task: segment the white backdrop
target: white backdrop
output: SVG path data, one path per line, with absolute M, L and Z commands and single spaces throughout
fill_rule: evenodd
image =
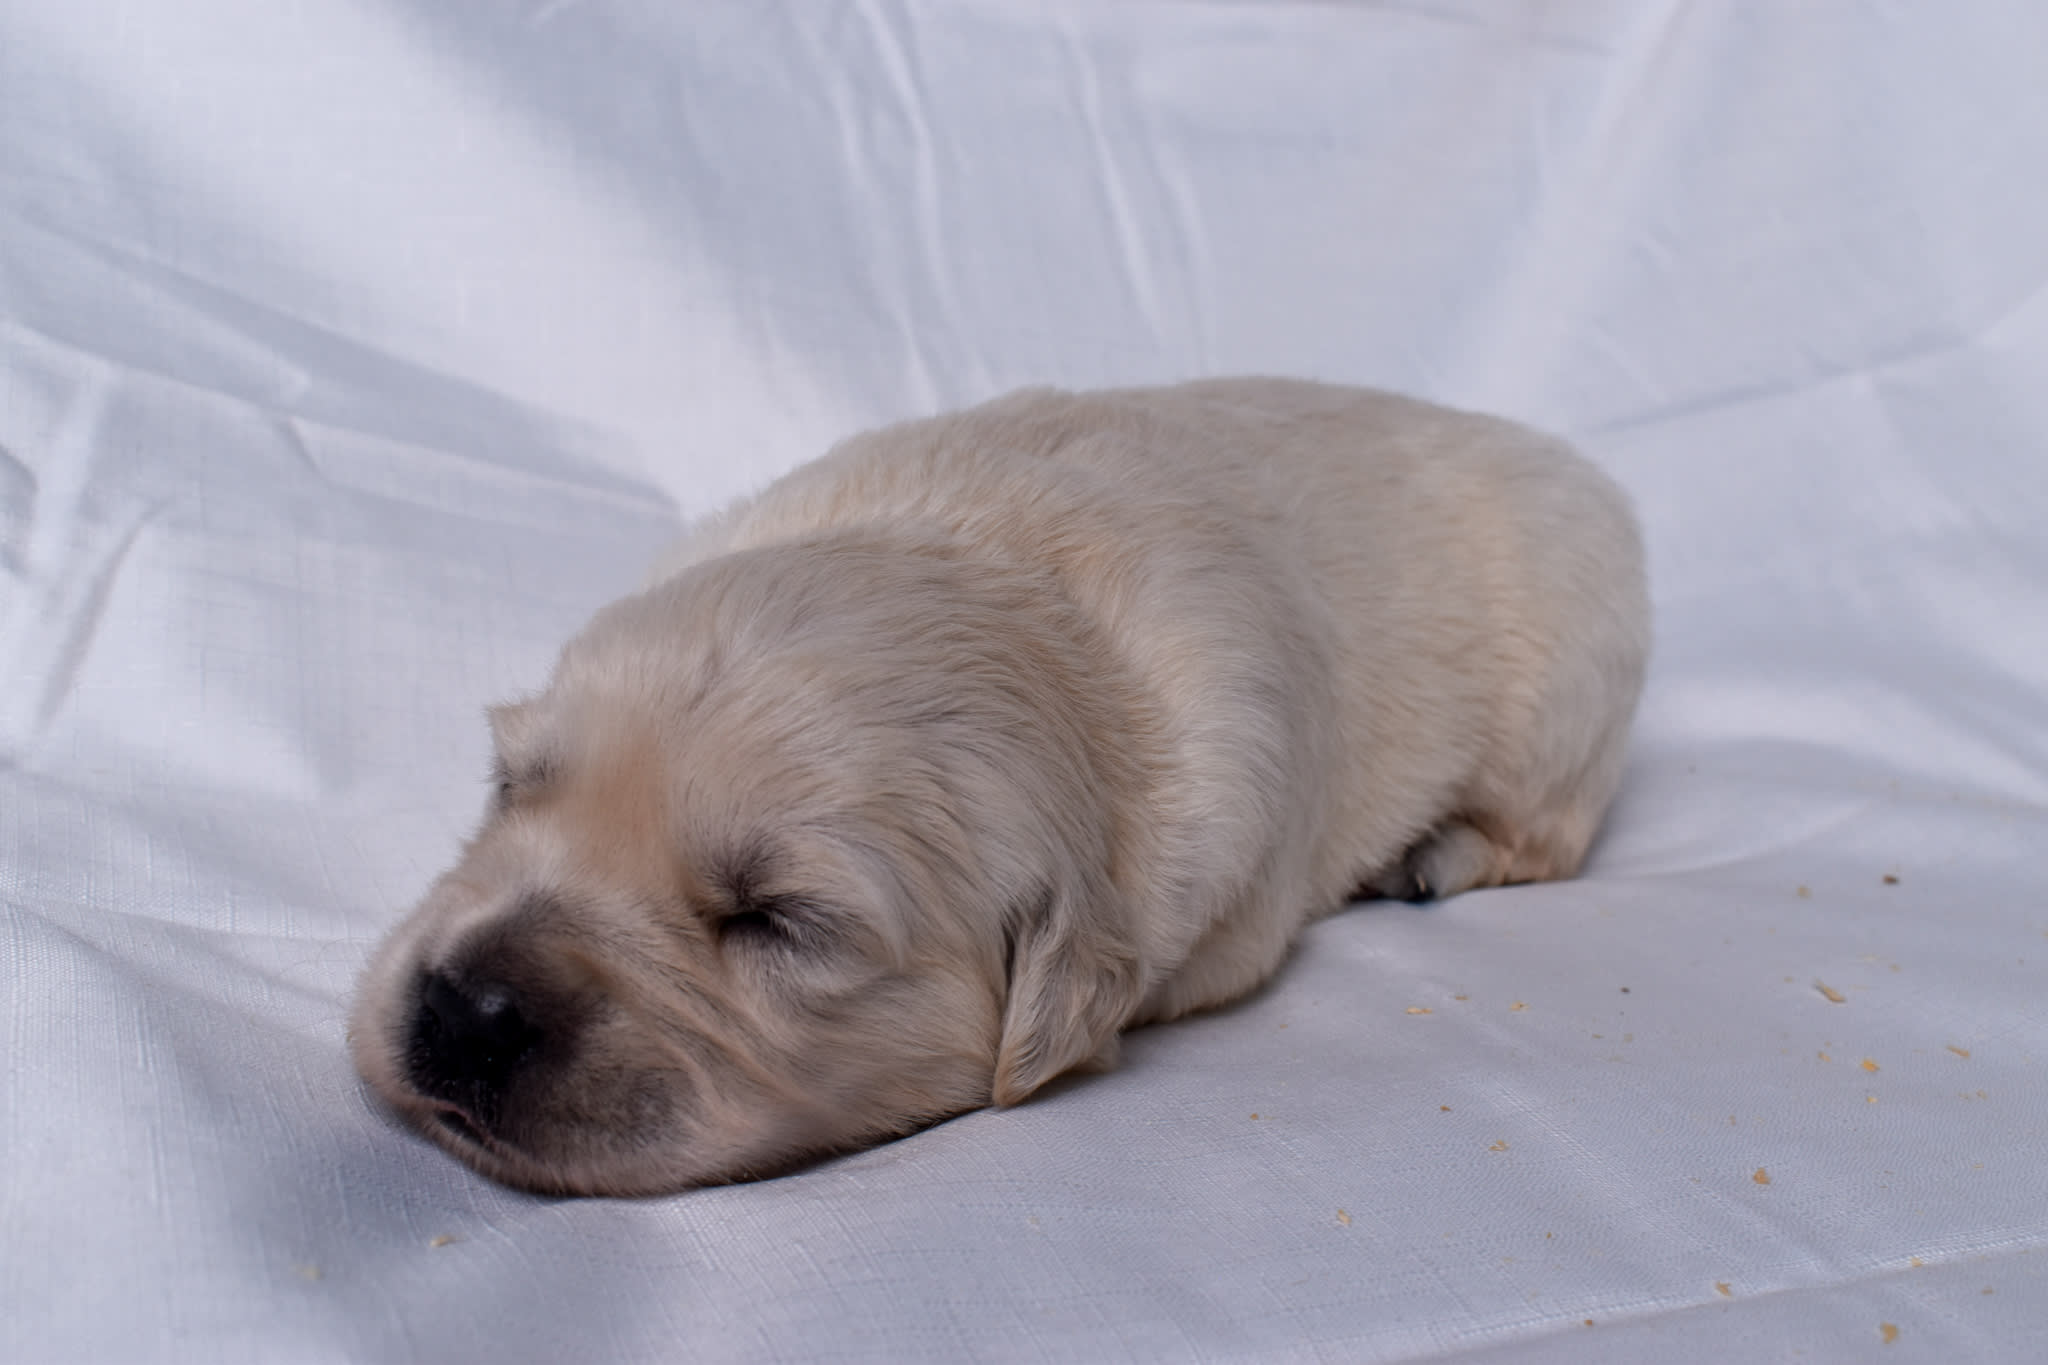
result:
M 443 6 L 426 0 L 0 0 L 0 1360 L 1096 1360 L 2037 1360 L 2048 1325 L 2048 530 L 2048 5 L 1567 0 L 1340 3 L 646 0 Z M 445 863 L 482 808 L 483 703 L 540 682 L 555 647 L 692 516 L 865 426 L 1042 381 L 1089 386 L 1252 370 L 1373 383 L 1515 415 L 1571 434 L 1638 497 L 1652 550 L 1660 646 L 1625 792 L 1584 881 L 1347 913 L 1318 926 L 1275 986 L 1239 1009 L 1134 1036 L 1122 1070 L 783 1180 L 640 1202 L 549 1202 L 488 1185 L 368 1105 L 342 1052 L 346 999 L 370 944 Z

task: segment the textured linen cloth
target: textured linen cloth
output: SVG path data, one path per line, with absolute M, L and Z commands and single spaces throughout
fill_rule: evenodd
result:
M 2048 5 L 1438 0 L 1425 4 L 739 0 L 444 4 L 423 0 L 0 0 L 0 1361 L 571 1360 L 2038 1361 L 2048 1322 L 2048 118 Z M 1659 644 L 1624 790 L 1583 880 L 1343 913 L 1316 926 L 1274 985 L 1238 1008 L 1132 1036 L 1121 1069 L 780 1180 L 640 1201 L 547 1201 L 486 1183 L 370 1105 L 344 1057 L 347 999 L 372 944 L 452 857 L 484 804 L 484 703 L 541 684 L 555 648 L 694 517 L 866 426 L 1044 382 L 1087 387 L 1246 371 L 1376 384 L 1513 415 L 1570 435 L 1637 497 L 1651 549 Z

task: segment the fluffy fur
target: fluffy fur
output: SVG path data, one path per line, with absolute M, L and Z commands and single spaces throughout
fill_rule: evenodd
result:
M 501 789 L 464 856 L 379 950 L 362 983 L 352 1037 L 360 1072 L 404 1116 L 486 1174 L 525 1187 L 571 1193 L 649 1193 L 762 1174 L 990 1103 L 1014 1104 L 1066 1070 L 1111 1063 L 1119 1031 L 1233 1000 L 1273 974 L 1302 925 L 1363 891 L 1414 897 L 1574 873 L 1616 788 L 1649 640 L 1640 542 L 1625 499 L 1608 479 L 1557 442 L 1512 424 L 1382 393 L 1278 380 L 1233 380 L 1085 395 L 1041 390 L 856 437 L 698 529 L 641 593 L 606 608 L 566 647 L 545 693 L 492 711 Z

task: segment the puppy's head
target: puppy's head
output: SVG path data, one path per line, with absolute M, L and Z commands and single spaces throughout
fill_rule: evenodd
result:
M 907 1131 L 994 1099 L 1005 1104 L 1109 1048 L 1143 987 L 1114 879 L 1138 778 L 1123 767 L 1130 719 L 1114 711 L 1097 652 L 1045 581 L 960 560 L 939 547 L 842 539 L 744 553 L 710 563 L 603 612 L 565 651 L 543 695 L 493 711 L 498 783 L 487 819 L 458 862 L 377 952 L 360 990 L 351 1036 L 358 1069 L 390 1104 L 451 1152 L 504 1182 L 561 1193 L 648 1193 L 759 1175 Z

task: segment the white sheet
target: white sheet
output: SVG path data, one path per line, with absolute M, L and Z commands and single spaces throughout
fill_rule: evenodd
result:
M 2048 1321 L 2048 906 L 2039 865 L 2048 818 L 2048 6 L 1444 0 L 1429 4 L 658 0 L 502 5 L 4 0 L 0 28 L 0 1360 L 623 1359 L 2036 1360 Z M 1342 915 L 1317 927 L 1276 985 L 1240 1009 L 1133 1036 L 1122 1070 L 780 1181 L 640 1202 L 551 1202 L 497 1189 L 398 1129 L 365 1101 L 342 1052 L 346 997 L 371 942 L 448 859 L 481 807 L 482 703 L 539 682 L 554 650 L 679 524 L 860 427 L 1042 381 L 1088 386 L 1252 370 L 1378 383 L 1565 430 L 1636 493 L 1652 545 L 1660 648 L 1623 797 L 1585 880 Z

